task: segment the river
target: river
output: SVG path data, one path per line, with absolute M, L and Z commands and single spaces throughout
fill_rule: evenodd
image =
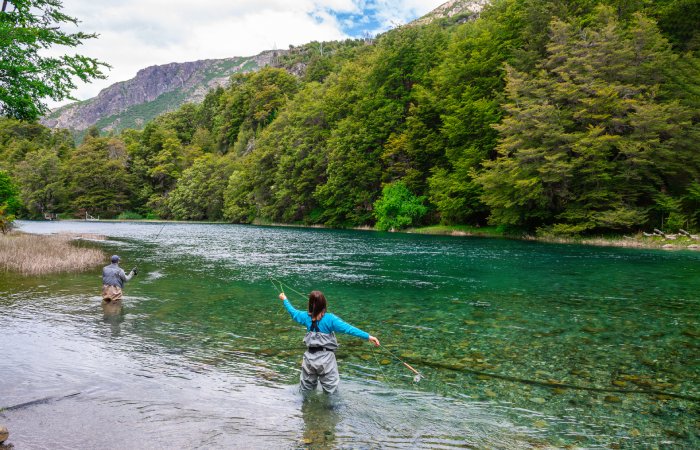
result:
M 101 268 L 75 274 L 29 277 L 0 273 L 0 417 L 17 448 L 345 448 L 631 448 L 700 447 L 700 252 L 627 249 L 546 244 L 499 239 L 430 236 L 376 232 L 207 224 L 19 221 L 21 231 L 35 233 L 75 232 L 106 235 L 108 240 L 92 243 L 121 256 L 124 269 L 139 266 L 139 275 L 126 285 L 122 311 L 103 311 L 99 294 Z M 342 382 L 338 395 L 303 397 L 297 388 L 304 330 L 292 321 L 277 298 L 280 282 L 296 308 L 305 309 L 304 294 L 318 288 L 327 295 L 330 311 L 381 339 L 380 350 L 349 336 L 341 336 L 337 354 Z M 424 376 L 419 382 L 401 362 L 407 362 Z

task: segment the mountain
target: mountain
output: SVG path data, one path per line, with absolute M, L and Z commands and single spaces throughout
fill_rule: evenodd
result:
M 96 97 L 59 108 L 42 119 L 41 123 L 49 127 L 69 129 L 81 134 L 94 124 L 99 130 L 118 132 L 127 128 L 141 129 L 145 123 L 162 114 L 171 111 L 188 102 L 199 103 L 210 89 L 228 84 L 231 74 L 253 71 L 276 62 L 278 57 L 283 58 L 288 54 L 289 50 L 270 50 L 251 57 L 238 57 L 151 66 L 141 70 L 132 79 L 114 84 L 101 91 Z M 450 0 L 424 16 L 408 24 L 409 26 L 427 24 L 436 20 L 449 19 L 460 21 L 477 18 L 481 9 L 491 0 Z M 292 64 L 299 55 L 290 55 L 289 61 L 280 65 L 299 77 L 305 72 L 308 55 L 302 55 L 302 61 Z M 297 53 L 307 50 L 306 46 L 296 47 Z
M 410 23 L 412 25 L 422 25 L 430 23 L 436 20 L 452 18 L 462 16 L 466 19 L 475 19 L 484 7 L 492 1 L 490 0 L 451 0 L 434 9 L 434 10 Z
M 270 64 L 273 59 L 286 51 L 275 50 L 263 52 L 255 56 L 205 60 L 152 66 L 142 69 L 132 79 L 114 84 L 102 90 L 96 97 L 80 102 L 70 104 L 57 109 L 42 119 L 41 123 L 52 128 L 65 128 L 80 132 L 94 125 L 104 131 L 119 131 L 126 128 L 140 128 L 147 122 L 159 115 L 176 109 L 183 104 L 189 102 L 199 103 L 210 89 L 227 84 L 232 74 L 253 71 Z

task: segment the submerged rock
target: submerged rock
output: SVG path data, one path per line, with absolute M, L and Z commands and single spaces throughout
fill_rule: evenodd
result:
M 622 401 L 621 397 L 610 395 L 607 396 L 605 396 L 604 401 L 608 403 L 621 403 Z
M 546 428 L 548 425 L 546 421 L 540 419 L 533 422 L 533 426 L 537 428 Z

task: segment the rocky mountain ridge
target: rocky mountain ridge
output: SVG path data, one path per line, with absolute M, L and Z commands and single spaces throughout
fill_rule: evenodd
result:
M 43 124 L 53 128 L 64 128 L 76 131 L 82 131 L 94 125 L 104 131 L 115 131 L 133 127 L 137 128 L 158 115 L 175 109 L 186 102 L 200 102 L 211 88 L 226 85 L 233 74 L 256 70 L 269 64 L 282 50 L 266 51 L 251 57 L 239 57 L 220 59 L 212 59 L 152 66 L 139 70 L 135 77 L 129 80 L 116 83 L 104 89 L 94 98 L 80 102 L 73 103 L 57 109 L 41 120 Z
M 472 20 L 478 17 L 482 9 L 492 1 L 490 0 L 450 0 L 436 8 L 427 14 L 411 22 L 412 25 L 424 25 L 440 19 L 445 19 L 452 18 L 456 16 L 465 16 L 465 20 Z

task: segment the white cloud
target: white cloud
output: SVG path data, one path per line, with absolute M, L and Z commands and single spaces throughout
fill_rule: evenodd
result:
M 440 0 L 227 0 L 122 0 L 118 1 L 96 0 L 65 0 L 63 12 L 81 20 L 78 28 L 70 27 L 70 31 L 96 32 L 100 35 L 97 39 L 88 40 L 80 47 L 68 50 L 100 59 L 112 66 L 107 79 L 80 85 L 74 93 L 75 97 L 82 100 L 95 96 L 102 89 L 116 82 L 132 78 L 138 70 L 151 65 L 206 59 L 254 55 L 265 50 L 303 44 L 315 40 L 335 40 L 349 37 L 343 30 L 349 28 L 349 24 L 336 18 L 336 14 L 351 14 L 365 16 L 353 24 L 371 24 L 376 28 L 367 30 L 373 34 L 409 21 L 428 12 L 441 4 Z M 67 50 L 57 48 L 49 51 L 54 54 L 63 54 Z

